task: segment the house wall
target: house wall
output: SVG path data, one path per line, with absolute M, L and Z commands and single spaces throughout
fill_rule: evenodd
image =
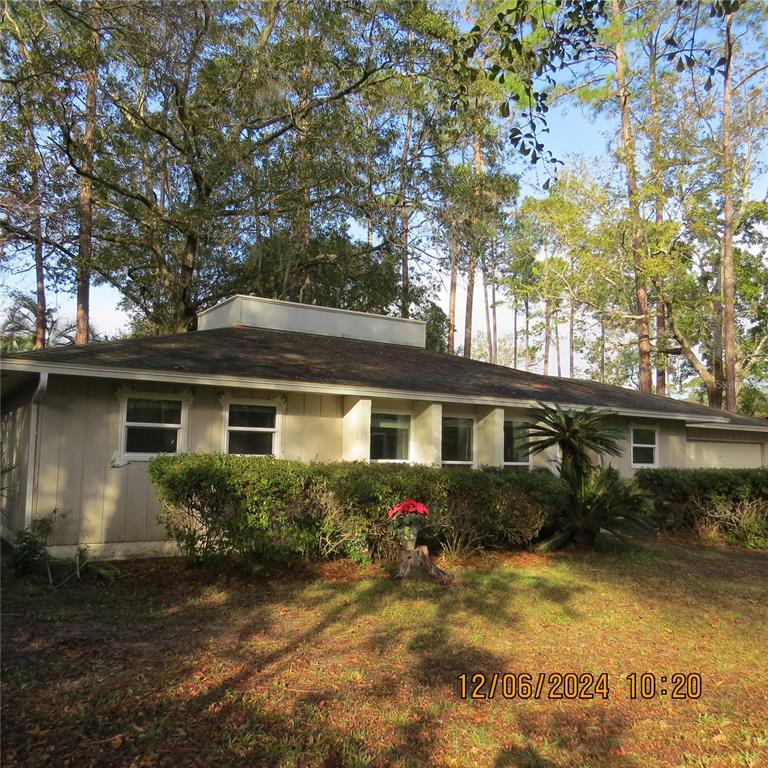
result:
M 146 461 L 120 461 L 119 450 L 121 437 L 120 412 L 117 391 L 125 382 L 77 377 L 51 376 L 47 392 L 39 407 L 40 423 L 38 486 L 32 509 L 33 517 L 42 517 L 57 509 L 57 522 L 50 542 L 54 551 L 80 543 L 89 544 L 94 554 L 105 552 L 124 554 L 172 551 L 163 528 L 156 520 L 159 505 L 148 477 Z M 285 396 L 282 430 L 282 455 L 291 459 L 331 461 L 341 458 L 342 446 L 341 398 L 336 396 L 292 393 Z M 272 400 L 281 396 L 281 392 L 195 387 L 189 413 L 187 445 L 191 452 L 221 452 L 224 446 L 224 416 L 220 397 Z M 130 382 L 136 392 L 177 393 L 190 390 L 179 386 Z
M 605 463 L 617 469 L 622 476 L 631 477 L 637 470 L 632 467 L 631 432 L 632 427 L 655 428 L 657 433 L 656 467 L 685 467 L 686 434 L 684 422 L 675 420 L 665 420 L 634 417 L 622 417 L 618 416 L 610 419 L 609 424 L 621 431 L 621 436 L 618 441 L 622 452 L 621 456 L 617 457 L 610 456 L 605 458 Z
M 0 517 L 3 537 L 12 540 L 17 532 L 25 528 L 25 508 L 27 496 L 28 446 L 29 448 L 31 405 L 28 398 L 26 403 L 17 401 L 16 407 L 2 414 L 2 453 L 0 464 L 3 468 L 13 468 L 1 478 L 2 486 Z
M 381 399 L 202 386 L 191 388 L 171 384 L 127 382 L 52 374 L 39 407 L 38 471 L 30 507 L 34 518 L 58 511 L 52 542 L 56 555 L 80 543 L 88 544 L 94 554 L 125 555 L 175 551 L 155 517 L 159 509 L 147 472 L 147 461 L 122 461 L 120 454 L 121 429 L 118 389 L 129 386 L 136 392 L 175 393 L 188 392 L 192 396 L 187 431 L 187 450 L 195 452 L 222 452 L 225 432 L 223 397 L 277 402 L 282 410 L 280 455 L 289 459 L 332 461 L 343 459 L 367 460 L 370 442 L 370 415 L 372 411 L 404 411 L 412 414 L 412 461 L 439 465 L 442 415 L 466 415 L 475 417 L 475 465 L 501 464 L 504 419 L 529 420 L 530 410 L 416 401 Z M 622 456 L 609 460 L 623 475 L 632 475 L 629 430 L 632 424 L 658 427 L 658 465 L 683 467 L 690 462 L 691 451 L 701 450 L 709 457 L 709 444 L 727 445 L 748 451 L 760 450 L 760 461 L 765 465 L 768 440 L 762 434 L 720 430 L 686 430 L 683 421 L 615 418 L 613 423 L 623 431 Z M 8 506 L 9 526 L 23 528 L 30 405 L 22 402 L 2 417 L 7 458 L 18 466 L 12 475 L 13 503 Z M 554 451 L 533 457 L 532 466 L 551 468 Z
M 754 468 L 768 466 L 768 439 L 759 432 L 743 432 L 735 430 L 705 429 L 688 427 L 687 431 L 686 466 L 707 468 L 716 467 L 741 468 Z

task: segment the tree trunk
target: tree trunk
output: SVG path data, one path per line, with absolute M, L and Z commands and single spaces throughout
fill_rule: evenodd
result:
M 632 242 L 631 247 L 634 269 L 635 288 L 639 361 L 639 391 L 646 393 L 652 393 L 651 352 L 647 287 L 643 268 L 641 211 L 638 197 L 635 144 L 630 111 L 630 94 L 626 78 L 626 58 L 623 39 L 622 10 L 621 0 L 612 0 L 613 15 L 615 20 L 619 25 L 617 41 L 615 45 L 617 94 L 621 117 L 621 136 L 622 160 L 625 167 L 627 193 L 632 231 Z
M 665 314 L 670 332 L 680 346 L 683 354 L 704 383 L 707 391 L 708 403 L 711 407 L 719 407 L 721 402 L 721 383 L 714 373 L 709 371 L 704 363 L 695 352 L 692 345 L 681 330 L 677 327 L 670 305 L 667 304 Z
M 604 316 L 601 315 L 600 322 L 601 339 L 600 354 L 600 382 L 605 384 L 606 360 L 606 333 Z
M 443 584 L 447 585 L 453 582 L 451 575 L 441 569 L 433 563 L 429 555 L 428 548 L 422 545 L 411 550 L 400 548 L 397 571 L 395 578 L 400 579 L 404 579 L 412 573 L 420 570 Z
M 79 181 L 78 212 L 79 227 L 77 272 L 76 270 L 77 299 L 75 345 L 86 345 L 89 340 L 90 286 L 90 276 L 92 256 L 93 208 L 93 194 L 91 178 L 86 175 L 81 175 Z M 96 100 L 97 68 L 96 63 L 85 73 L 86 88 L 85 115 L 85 126 L 83 138 L 84 158 L 83 166 L 86 173 L 92 173 L 94 165 L 94 140 L 96 117 Z M 98 29 L 99 21 L 99 0 L 94 0 L 91 11 L 92 41 L 95 56 L 98 52 L 100 44 Z
M 39 159 L 35 145 L 32 127 L 29 127 L 29 148 L 31 188 L 32 230 L 34 238 L 34 251 L 36 286 L 35 321 L 35 327 L 34 350 L 46 347 L 46 300 L 44 276 L 44 258 L 41 207 L 41 191 L 39 177 Z
M 406 126 L 401 160 L 400 189 L 398 202 L 400 210 L 401 278 L 402 282 L 401 293 L 401 317 L 406 318 L 410 316 L 409 254 L 409 216 L 407 206 L 408 161 L 409 157 L 413 122 L 413 113 L 409 107 L 407 114 Z
M 491 301 L 492 323 L 492 336 L 493 356 L 492 363 L 498 364 L 498 331 L 496 299 L 496 255 L 492 253 L 491 278 Z
M 465 315 L 464 344 L 463 356 L 467 358 L 471 358 L 472 337 L 473 301 L 476 266 L 474 253 L 471 253 L 469 261 L 467 279 L 467 291 Z
M 722 131 L 724 223 L 722 256 L 722 268 L 724 315 L 723 329 L 725 360 L 725 409 L 730 412 L 737 411 L 736 390 L 736 342 L 735 319 L 735 288 L 733 243 L 734 227 L 733 170 L 731 126 L 731 102 L 732 92 L 731 69 L 734 46 L 732 34 L 733 13 L 725 17 L 725 61 L 723 97 Z
M 574 330 L 575 324 L 575 303 L 572 297 L 569 303 L 569 346 L 568 350 L 569 358 L 569 376 L 572 380 L 574 377 L 574 368 L 575 346 Z
M 196 308 L 193 301 L 193 284 L 199 239 L 197 233 L 190 232 L 186 235 L 182 257 L 179 295 L 174 308 L 176 321 L 175 326 L 175 333 L 185 333 L 193 327 L 196 317 Z
M 517 297 L 514 297 L 513 314 L 513 366 L 516 370 L 518 367 L 518 304 Z
M 551 308 L 550 301 L 547 297 L 545 300 L 545 335 L 544 348 L 543 373 L 545 376 L 549 375 L 549 362 L 551 339 Z
M 473 236 L 470 251 L 468 269 L 468 279 L 465 323 L 464 356 L 470 359 L 471 355 L 473 316 L 472 318 L 475 274 L 480 247 L 479 243 L 478 220 L 477 215 L 473 213 L 471 221 Z M 474 191 L 475 196 L 479 197 L 482 192 L 479 179 L 484 169 L 483 154 L 481 136 L 477 133 L 474 140 L 474 169 L 476 180 Z
M 559 325 L 558 318 L 559 310 L 557 306 L 553 312 L 553 325 L 554 341 L 556 360 L 557 376 L 562 377 L 561 357 L 560 340 Z
M 529 299 L 525 297 L 524 302 L 525 326 L 524 332 L 525 348 L 525 370 L 530 371 L 530 310 Z
M 448 335 L 448 350 L 450 354 L 455 354 L 456 309 L 456 301 L 458 274 L 458 248 L 453 237 L 449 241 L 450 265 L 449 307 L 448 320 L 449 324 Z
M 722 408 L 723 382 L 723 314 L 722 277 L 722 244 L 713 293 L 712 330 L 712 373 L 715 384 L 711 387 L 707 384 L 708 397 L 710 406 L 716 408 Z
M 659 87 L 657 74 L 658 46 L 656 37 L 658 33 L 655 29 L 649 40 L 649 83 L 651 114 L 651 172 L 656 191 L 655 196 L 655 215 L 656 237 L 660 239 L 664 215 L 664 177 L 661 158 L 661 124 L 658 101 Z M 666 348 L 666 329 L 663 290 L 663 278 L 659 278 L 657 287 L 656 308 L 656 395 L 666 396 L 668 359 L 663 350 Z
M 486 325 L 486 335 L 488 354 L 488 359 L 490 363 L 495 363 L 494 355 L 492 329 L 491 324 L 490 305 L 488 293 L 488 270 L 486 261 L 483 259 L 482 264 L 484 305 Z

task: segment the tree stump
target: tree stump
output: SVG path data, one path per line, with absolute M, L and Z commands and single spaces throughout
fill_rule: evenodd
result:
M 411 549 L 401 548 L 398 560 L 398 568 L 395 579 L 403 579 L 409 576 L 412 571 L 422 570 L 429 576 L 437 580 L 439 583 L 447 585 L 453 582 L 453 577 L 449 574 L 441 569 L 433 563 L 429 555 L 428 548 L 423 545 Z

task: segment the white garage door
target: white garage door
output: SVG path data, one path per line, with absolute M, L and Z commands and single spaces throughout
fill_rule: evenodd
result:
M 757 443 L 741 443 L 735 442 L 692 440 L 687 441 L 687 466 L 698 468 L 750 468 L 761 467 L 761 445 Z

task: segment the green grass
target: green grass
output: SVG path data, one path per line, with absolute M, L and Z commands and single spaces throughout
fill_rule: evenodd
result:
M 322 766 L 447 766 L 531 767 L 768 766 L 768 661 L 768 555 L 761 553 L 656 543 L 648 547 L 586 555 L 500 554 L 443 563 L 458 579 L 451 588 L 420 580 L 398 585 L 379 566 L 360 571 L 350 563 L 334 563 L 300 575 L 252 579 L 188 569 L 179 561 L 159 560 L 121 564 L 125 577 L 111 584 L 86 583 L 52 590 L 6 575 L 3 581 L 2 765 L 153 766 L 177 765 Z M 465 701 L 458 698 L 460 673 L 607 672 L 611 691 L 607 700 L 503 699 Z M 627 673 L 701 672 L 704 692 L 699 700 L 629 700 Z

